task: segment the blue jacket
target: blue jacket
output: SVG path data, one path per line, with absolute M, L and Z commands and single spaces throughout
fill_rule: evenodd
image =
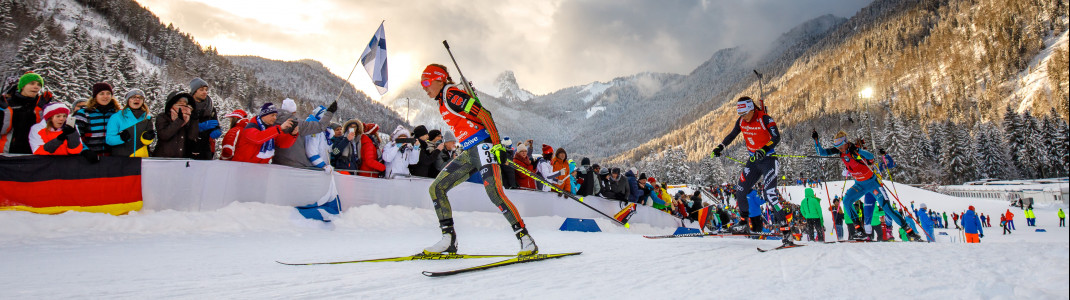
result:
M 144 112 L 138 119 L 129 107 L 124 109 L 110 116 L 105 126 L 105 141 L 108 146 L 111 146 L 110 151 L 113 156 L 126 157 L 148 157 L 148 150 L 147 146 L 151 144 L 154 139 L 144 139 L 143 133 L 153 130 L 153 125 L 149 112 Z M 127 130 L 130 134 L 130 139 L 124 142 L 120 137 L 120 133 Z
M 971 234 L 983 234 L 983 230 L 979 219 L 976 213 L 972 210 L 967 210 L 962 216 L 962 225 L 965 232 Z
M 749 212 L 749 217 L 753 217 L 760 216 L 763 212 L 761 207 L 766 201 L 759 196 L 756 190 L 752 190 L 746 197 L 747 197 Z
M 934 224 L 932 219 L 929 213 L 926 209 L 918 209 L 914 211 L 914 212 L 918 219 L 922 229 L 927 233 L 927 237 L 932 241 L 934 230 Z M 911 204 L 911 205 L 913 209 L 913 204 Z
M 627 178 L 629 186 L 630 192 L 628 199 L 629 202 L 637 202 L 640 193 L 637 179 L 635 174 L 629 170 L 625 173 L 625 177 Z

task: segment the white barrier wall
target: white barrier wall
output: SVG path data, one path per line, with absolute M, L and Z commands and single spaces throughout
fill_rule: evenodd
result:
M 314 203 L 328 191 L 331 176 L 321 171 L 298 169 L 282 166 L 222 161 L 173 160 L 144 159 L 142 163 L 142 186 L 145 209 L 158 210 L 202 211 L 219 209 L 233 202 L 258 202 L 288 206 L 296 206 Z M 386 179 L 334 174 L 343 209 L 362 205 L 399 206 L 433 209 L 428 190 L 432 180 L 425 178 Z M 570 199 L 559 197 L 552 193 L 521 190 L 506 190 L 506 194 L 523 217 L 548 216 L 600 219 L 606 218 Z M 450 191 L 448 196 L 454 211 L 500 212 L 487 198 L 483 185 L 465 182 Z M 675 227 L 681 225 L 679 220 L 666 213 L 641 205 L 630 222 L 647 224 L 659 227 Z M 612 216 L 621 209 L 620 202 L 585 196 L 585 203 Z

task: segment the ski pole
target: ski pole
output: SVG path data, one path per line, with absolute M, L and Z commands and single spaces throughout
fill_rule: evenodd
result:
M 774 154 L 768 156 L 781 157 L 788 157 L 788 159 L 826 159 L 839 160 L 841 157 L 833 156 L 810 155 L 783 154 Z
M 764 95 L 763 78 L 763 74 L 759 73 L 757 70 L 753 70 L 753 71 L 758 78 L 760 91 L 759 96 L 761 104 L 761 110 L 765 111 L 766 107 L 764 103 Z
M 624 223 L 609 215 L 585 203 L 582 197 L 578 197 L 570 192 L 562 190 L 556 186 L 538 177 L 530 171 L 520 166 L 510 159 L 505 159 L 505 163 L 519 171 L 528 177 L 550 188 L 556 192 L 560 193 L 571 199 L 576 201 L 581 204 L 605 217 L 626 228 L 630 228 L 630 223 Z

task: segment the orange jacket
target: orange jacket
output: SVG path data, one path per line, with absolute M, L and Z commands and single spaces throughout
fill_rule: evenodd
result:
M 31 126 L 29 139 L 34 155 L 71 155 L 81 153 L 83 148 L 80 139 L 76 136 L 74 145 L 69 145 L 67 136 L 62 136 L 62 130 L 55 130 L 47 127 L 43 121 Z M 47 144 L 56 139 L 61 139 L 62 143 L 58 147 L 51 151 L 48 150 Z M 71 134 L 77 134 L 77 132 Z
M 569 170 L 569 166 L 567 160 L 560 160 L 555 157 L 550 161 L 553 167 L 553 172 L 559 172 L 563 175 L 559 175 L 557 179 L 562 182 L 557 186 L 561 189 L 565 191 L 571 192 L 571 185 L 568 180 L 568 178 L 570 175 Z

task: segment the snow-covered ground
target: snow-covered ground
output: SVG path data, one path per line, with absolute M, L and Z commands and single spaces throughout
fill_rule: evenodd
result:
M 393 206 L 361 206 L 344 212 L 333 230 L 322 229 L 310 221 L 294 220 L 292 208 L 258 203 L 236 203 L 222 209 L 206 212 L 144 211 L 127 216 L 81 213 L 48 215 L 3 211 L 0 216 L 0 299 L 85 298 L 234 298 L 459 299 L 557 299 L 782 298 L 916 298 L 1067 299 L 1070 295 L 1070 236 L 1065 228 L 1058 228 L 1054 208 L 1037 209 L 1038 227 L 1049 231 L 1041 234 L 1026 226 L 1022 211 L 1014 209 L 1018 231 L 1002 236 L 998 227 L 988 228 L 981 244 L 921 243 L 820 244 L 769 253 L 756 252 L 755 247 L 775 247 L 779 241 L 710 238 L 644 239 L 643 234 L 669 234 L 675 229 L 635 226 L 627 230 L 600 219 L 601 234 L 557 231 L 565 217 L 537 217 L 525 219 L 542 252 L 584 251 L 582 255 L 439 278 L 427 278 L 419 272 L 450 269 L 490 262 L 494 259 L 397 262 L 315 266 L 284 266 L 274 261 L 302 262 L 372 258 L 413 254 L 438 240 L 437 223 L 432 210 Z M 497 213 L 455 212 L 461 253 L 513 253 L 519 248 L 504 219 Z M 987 214 L 1005 211 L 1008 207 L 1000 202 L 959 199 L 897 184 L 900 197 L 926 203 L 935 210 L 957 211 L 971 204 Z M 802 187 L 787 187 L 793 201 L 801 201 Z M 829 193 L 840 193 L 840 184 L 830 184 Z M 824 188 L 816 193 L 824 199 Z

